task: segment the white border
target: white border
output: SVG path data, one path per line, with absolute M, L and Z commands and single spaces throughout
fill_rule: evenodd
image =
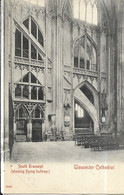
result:
M 4 193 L 4 65 L 3 67 L 4 63 L 4 0 L 1 0 L 1 193 Z

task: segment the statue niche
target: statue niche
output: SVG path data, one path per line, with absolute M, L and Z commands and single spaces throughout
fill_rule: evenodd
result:
M 101 92 L 101 117 L 102 123 L 105 123 L 106 121 L 106 112 L 105 114 L 106 110 L 108 110 L 108 107 L 106 99 L 106 94 L 104 89 L 102 94 Z
M 70 102 L 70 98 L 68 93 L 65 94 L 64 107 L 64 124 L 66 127 L 70 126 L 70 119 L 71 121 L 70 112 L 71 105 Z

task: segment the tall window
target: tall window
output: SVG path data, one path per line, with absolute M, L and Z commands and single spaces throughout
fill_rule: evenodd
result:
M 15 97 L 23 99 L 36 100 L 43 100 L 44 98 L 44 93 L 43 88 L 37 78 L 30 72 L 28 73 L 24 76 L 24 77 L 20 79 L 18 83 L 14 84 L 16 85 L 15 90 Z
M 97 0 L 73 0 L 74 13 L 74 17 L 76 18 L 84 21 L 90 23 L 97 25 Z
M 75 108 L 76 116 L 79 118 L 83 118 L 84 116 L 84 110 L 83 109 L 79 104 L 75 103 Z
M 20 31 L 16 29 L 15 36 L 15 56 L 20 56 L 21 58 L 21 32 Z
M 91 128 L 93 129 L 93 125 L 94 127 L 93 122 L 93 121 L 90 116 L 88 112 L 84 109 L 83 108 L 76 100 L 75 105 L 75 111 L 74 109 L 75 115 L 75 128 L 79 128 L 83 129 L 84 128 L 85 130 Z
M 29 42 L 27 38 L 23 35 L 23 57 L 28 58 L 29 56 Z
M 45 0 L 24 0 L 24 1 L 29 3 L 30 1 L 31 4 L 43 7 L 45 6 Z
M 93 43 L 89 38 L 87 34 L 84 34 L 86 35 L 81 37 L 75 42 L 74 49 L 74 67 L 90 70 L 96 71 L 97 70 L 96 63 L 96 49 Z
M 37 59 L 37 51 L 33 45 L 31 43 L 31 58 L 33 59 Z
M 30 17 L 26 19 L 26 21 L 25 19 L 23 23 L 25 27 L 29 30 L 36 40 L 44 47 L 44 42 L 42 33 L 39 27 L 35 21 Z M 29 28 L 30 25 L 31 28 Z M 30 24 L 31 22 L 31 26 Z
M 33 44 L 25 37 L 25 35 L 17 29 L 16 28 L 15 37 L 15 56 L 20 57 L 29 58 L 30 55 L 32 60 L 33 59 L 40 61 L 44 61 L 43 60 L 40 54 Z M 29 45 L 31 45 L 31 51 L 29 54 Z
M 37 40 L 37 27 L 34 21 L 32 19 L 31 21 L 31 33 Z

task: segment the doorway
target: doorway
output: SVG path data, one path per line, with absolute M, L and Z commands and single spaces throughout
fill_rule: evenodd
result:
M 42 121 L 38 119 L 33 119 L 32 122 L 32 142 L 41 142 L 42 140 Z
M 17 119 L 16 126 L 16 141 L 26 141 L 27 135 L 27 121 L 24 119 L 19 119 L 18 121 Z

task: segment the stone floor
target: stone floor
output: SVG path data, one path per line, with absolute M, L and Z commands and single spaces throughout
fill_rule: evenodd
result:
M 124 162 L 124 150 L 120 150 L 102 151 L 91 151 L 91 149 L 82 148 L 81 146 L 75 146 L 75 145 L 74 141 L 64 141 L 62 142 L 15 142 L 13 146 L 13 148 L 11 162 L 17 163 L 34 162 L 40 162 L 42 159 L 42 162 L 85 162 L 89 163 L 94 162 L 114 162 Z

